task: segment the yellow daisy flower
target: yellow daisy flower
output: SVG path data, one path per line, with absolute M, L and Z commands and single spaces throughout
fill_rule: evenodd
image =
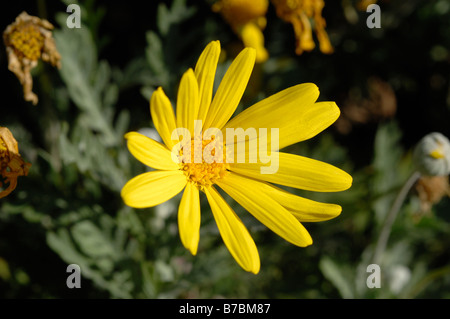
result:
M 313 244 L 311 237 L 301 222 L 316 222 L 330 219 L 340 215 L 341 207 L 337 205 L 317 202 L 294 195 L 272 184 L 313 191 L 329 192 L 346 190 L 352 185 L 352 176 L 329 164 L 300 156 L 278 151 L 287 146 L 311 138 L 329 126 L 338 118 L 340 111 L 334 102 L 315 102 L 319 94 L 318 88 L 312 83 L 296 85 L 258 102 L 230 120 L 237 107 L 244 92 L 254 66 L 256 54 L 254 48 L 245 48 L 231 64 L 213 97 L 213 84 L 220 51 L 220 41 L 213 41 L 203 51 L 194 69 L 190 69 L 183 75 L 179 87 L 175 114 L 170 101 L 161 87 L 154 92 L 150 101 L 150 110 L 154 124 L 162 139 L 163 144 L 136 132 L 130 132 L 125 135 L 131 154 L 144 164 L 156 169 L 137 176 L 126 183 L 121 192 L 125 204 L 137 208 L 151 207 L 165 202 L 184 190 L 178 210 L 178 222 L 180 237 L 183 244 L 194 256 L 197 252 L 201 217 L 199 196 L 201 192 L 205 194 L 225 245 L 240 266 L 245 270 L 257 274 L 260 268 L 260 260 L 256 246 L 246 227 L 218 191 L 217 186 L 229 195 L 263 224 L 290 243 L 302 247 Z M 249 134 L 235 138 L 231 133 L 239 130 Z M 251 137 L 252 130 L 262 132 L 259 136 Z M 251 151 L 251 145 L 259 145 L 257 151 Z M 272 164 L 276 164 L 276 169 L 270 170 Z M 276 163 L 268 161 L 268 157 Z

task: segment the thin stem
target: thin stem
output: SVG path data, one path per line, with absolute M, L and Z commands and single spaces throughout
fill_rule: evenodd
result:
M 37 6 L 38 14 L 41 19 L 48 19 L 47 16 L 47 11 L 46 7 L 45 2 L 44 0 L 38 0 L 37 2 Z
M 375 250 L 373 259 L 375 264 L 379 264 L 382 255 L 385 249 L 389 238 L 393 223 L 397 216 L 404 201 L 410 190 L 419 178 L 420 177 L 420 173 L 416 171 L 409 178 L 405 183 L 398 194 L 386 218 L 378 240 Z
M 431 283 L 439 278 L 444 276 L 450 273 L 450 266 L 446 266 L 435 270 L 431 272 L 427 275 L 414 286 L 404 298 L 407 299 L 411 299 L 415 298 Z

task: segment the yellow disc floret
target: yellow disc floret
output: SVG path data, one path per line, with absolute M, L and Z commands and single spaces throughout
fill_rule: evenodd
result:
M 41 57 L 41 53 L 44 45 L 44 37 L 41 32 L 38 26 L 30 22 L 26 22 L 22 24 L 17 26 L 9 36 L 9 42 L 14 49 L 17 55 L 20 56 L 25 57 L 33 61 L 37 61 Z
M 189 182 L 194 183 L 197 187 L 202 188 L 210 186 L 216 183 L 219 179 L 224 177 L 227 173 L 228 164 L 226 162 L 225 148 L 221 140 L 214 137 L 208 140 L 203 140 L 200 136 L 192 139 L 191 138 L 190 145 L 184 145 L 180 151 L 181 163 L 181 168 Z

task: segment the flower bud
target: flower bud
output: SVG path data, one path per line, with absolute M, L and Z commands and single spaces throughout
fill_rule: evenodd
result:
M 437 132 L 433 132 L 423 137 L 418 143 L 413 153 L 413 161 L 420 173 L 429 176 L 439 176 L 448 175 L 450 172 L 450 142 L 447 137 Z

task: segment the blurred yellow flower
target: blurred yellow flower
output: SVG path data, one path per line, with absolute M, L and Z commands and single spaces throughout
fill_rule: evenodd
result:
M 269 3 L 268 0 L 219 0 L 212 6 L 212 10 L 221 14 L 226 22 L 231 26 L 233 30 L 240 38 L 245 46 L 254 48 L 256 51 L 256 63 L 265 62 L 268 58 L 268 53 L 264 45 L 264 36 L 262 31 L 266 25 L 266 15 Z
M 324 0 L 272 0 L 272 2 L 276 8 L 276 12 L 279 17 L 287 22 L 291 23 L 294 29 L 296 40 L 296 54 L 299 55 L 306 51 L 311 51 L 316 47 L 313 39 L 312 30 L 310 19 L 314 21 L 313 26 L 319 42 L 320 51 L 326 54 L 330 54 L 334 51 L 327 34 L 325 30 L 326 22 L 322 15 L 322 11 L 325 5 Z
M 125 204 L 137 208 L 156 206 L 172 198 L 184 189 L 178 212 L 178 225 L 182 243 L 194 256 L 197 252 L 200 234 L 200 191 L 206 195 L 219 231 L 226 246 L 239 265 L 245 270 L 257 274 L 260 268 L 260 260 L 256 246 L 245 225 L 217 190 L 216 186 L 220 188 L 263 224 L 292 244 L 304 247 L 312 244 L 312 238 L 301 222 L 316 222 L 330 219 L 340 215 L 341 207 L 337 205 L 317 202 L 294 195 L 272 184 L 313 191 L 328 192 L 340 191 L 350 188 L 353 178 L 345 172 L 329 164 L 278 150 L 310 138 L 324 130 L 339 117 L 340 111 L 335 102 L 316 102 L 319 95 L 319 89 L 312 83 L 301 84 L 286 89 L 255 104 L 230 120 L 240 102 L 255 64 L 256 53 L 253 48 L 245 48 L 230 65 L 213 97 L 214 78 L 221 49 L 219 41 L 213 41 L 203 50 L 194 70 L 190 69 L 183 75 L 178 91 L 176 113 L 162 88 L 158 88 L 151 97 L 150 106 L 152 120 L 164 144 L 136 132 L 130 132 L 125 135 L 130 153 L 145 165 L 157 169 L 137 176 L 126 183 L 121 192 Z M 277 169 L 268 173 L 269 164 L 264 154 L 270 154 L 270 159 L 276 159 Z M 259 145 L 258 156 L 252 160 L 252 146 Z M 252 130 L 268 133 L 251 137 Z M 236 139 L 231 132 L 245 132 Z M 237 162 L 234 152 L 238 149 Z M 243 154 L 244 162 L 238 159 Z
M 366 11 L 368 6 L 377 3 L 377 0 L 359 0 L 356 5 L 357 9 L 361 11 Z
M 6 48 L 8 59 L 8 69 L 14 73 L 22 84 L 25 100 L 37 104 L 38 100 L 37 96 L 32 92 L 33 80 L 30 72 L 37 64 L 39 59 L 59 68 L 61 67 L 60 60 L 60 56 L 56 48 L 51 32 L 53 25 L 46 20 L 42 20 L 37 17 L 28 15 L 25 11 L 16 18 L 15 22 L 8 26 L 3 33 L 3 37 Z
M 4 188 L 0 192 L 0 199 L 10 194 L 17 186 L 17 178 L 20 176 L 26 176 L 31 165 L 30 163 L 26 163 L 20 156 L 17 142 L 7 127 L 0 127 L 0 172 L 2 177 L 2 181 L 0 181 L 0 187 Z M 3 187 L 4 185 L 8 185 L 7 188 Z

